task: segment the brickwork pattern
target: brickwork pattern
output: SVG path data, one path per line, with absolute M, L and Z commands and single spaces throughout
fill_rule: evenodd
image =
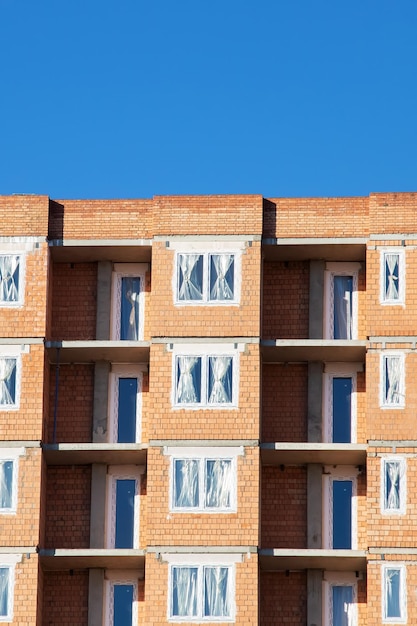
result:
M 49 466 L 47 472 L 47 482 L 46 493 L 47 503 L 45 533 L 45 548 L 90 548 L 90 511 L 91 489 L 91 466 Z
M 94 365 L 90 364 L 72 364 L 59 366 L 58 399 L 56 418 L 56 443 L 63 443 L 74 442 L 83 443 L 92 442 L 92 423 L 94 388 Z M 49 401 L 48 442 L 53 443 L 54 420 L 56 393 L 56 366 L 51 365 L 49 369 Z
M 96 336 L 97 263 L 54 263 L 52 267 L 53 274 L 52 283 L 52 317 L 51 340 L 93 340 Z
M 235 596 L 237 611 L 235 623 L 239 626 L 258 626 L 258 559 L 256 554 L 243 555 L 243 563 L 236 563 L 236 592 Z M 152 589 L 152 596 L 148 596 L 145 602 L 145 619 L 143 623 L 147 626 L 159 626 L 167 623 L 168 599 L 167 593 L 168 585 L 168 564 L 163 561 L 159 562 L 155 554 L 147 554 L 145 576 L 146 584 L 146 590 Z M 215 622 L 221 626 L 227 626 L 230 622 Z M 190 626 L 194 622 L 181 622 Z
M 35 554 L 30 554 L 30 560 L 26 555 L 22 555 L 22 562 L 16 564 L 15 569 L 14 602 L 13 621 L 9 623 L 15 626 L 32 626 L 35 624 L 41 626 L 40 617 L 41 619 L 41 607 L 37 606 L 38 578 L 38 556 Z
M 43 616 L 43 626 L 55 626 L 59 624 L 63 626 L 88 626 L 88 571 L 74 571 L 71 573 L 67 571 L 44 572 Z
M 170 457 L 163 454 L 159 448 L 150 448 L 148 452 L 148 484 L 147 507 L 148 519 L 152 521 L 148 525 L 148 545 L 169 545 L 205 545 L 209 546 L 252 545 L 258 545 L 259 533 L 258 519 L 259 515 L 259 492 L 255 478 L 259 475 L 259 449 L 245 447 L 243 456 L 237 456 L 237 513 L 182 513 L 169 511 L 170 478 Z
M 151 324 L 150 332 L 153 337 L 169 336 L 202 336 L 206 337 L 249 336 L 260 336 L 259 320 L 260 294 L 260 244 L 256 242 L 242 252 L 241 296 L 239 305 L 192 305 L 174 304 L 175 266 L 175 253 L 173 249 L 165 247 L 165 242 L 155 242 L 153 246 L 152 273 Z M 216 251 L 216 239 L 213 238 L 213 251 Z
M 307 622 L 307 581 L 305 572 L 289 572 L 288 575 L 284 572 L 261 572 L 260 579 L 260 596 L 262 600 L 260 603 L 260 626 L 280 626 L 284 624 L 290 626 L 304 626 Z
M 286 548 L 303 549 L 307 548 L 307 474 L 306 467 L 296 466 L 270 467 L 262 467 L 261 476 L 261 548 Z
M 308 338 L 309 334 L 309 263 L 301 261 L 264 263 L 262 292 L 263 296 L 262 325 L 262 339 L 275 339 L 279 338 L 290 339 Z
M 48 224 L 49 202 L 48 197 L 44 195 L 18 194 L 4 196 L 0 196 L 0 210 L 1 236 L 8 237 L 46 237 L 48 232 Z
M 307 365 L 299 364 L 264 364 L 262 371 L 262 442 L 269 442 L 303 442 L 307 441 L 307 408 L 308 374 Z

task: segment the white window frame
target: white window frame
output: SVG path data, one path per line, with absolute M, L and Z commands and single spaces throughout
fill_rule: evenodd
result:
M 0 308 L 20 308 L 24 305 L 25 297 L 25 286 L 26 264 L 26 256 L 24 252 L 17 249 L 13 249 L 7 250 L 1 245 L 0 252 L 0 257 L 10 257 L 12 256 L 20 258 L 19 263 L 19 280 L 18 299 L 15 301 L 0 300 Z
M 405 354 L 404 352 L 396 351 L 385 351 L 381 353 L 380 360 L 380 407 L 384 409 L 405 409 L 405 404 L 406 382 Z M 385 364 L 385 360 L 391 357 L 396 357 L 400 359 L 400 366 L 402 373 L 400 381 L 399 390 L 400 402 L 396 403 L 388 402 L 385 393 L 385 373 L 386 369 Z
M 12 462 L 13 466 L 12 483 L 12 502 L 10 507 L 0 508 L 0 515 L 15 515 L 17 511 L 18 499 L 18 467 L 19 463 L 18 461 L 19 457 L 25 455 L 25 448 L 5 448 L 0 450 L 0 464 L 7 462 Z
M 403 306 L 405 305 L 406 273 L 405 256 L 405 248 L 390 247 L 381 249 L 380 254 L 380 304 L 394 306 L 398 305 Z M 386 280 L 386 257 L 391 254 L 398 254 L 398 270 L 399 274 L 398 297 L 397 299 L 386 297 L 386 292 L 385 288 Z
M 357 477 L 360 470 L 356 467 L 339 465 L 341 466 L 325 466 L 323 477 L 323 545 L 325 549 L 333 550 L 333 481 L 352 481 L 352 498 L 351 511 L 352 515 L 351 542 L 351 550 L 357 549 Z
M 358 276 L 361 265 L 360 263 L 327 262 L 326 265 L 324 287 L 324 337 L 327 339 L 334 339 L 334 317 L 333 313 L 334 303 L 334 276 L 353 276 L 352 287 L 352 340 L 357 339 L 358 335 Z
M 164 454 L 170 456 L 170 478 L 169 501 L 169 508 L 171 512 L 178 513 L 237 513 L 237 456 L 243 456 L 244 451 L 242 446 L 234 447 L 194 447 L 190 448 L 178 447 L 165 447 Z M 205 506 L 205 462 L 208 460 L 217 460 L 230 460 L 233 479 L 230 496 L 230 506 L 226 508 L 213 508 Z M 197 460 L 199 463 L 198 471 L 199 489 L 199 505 L 196 507 L 179 507 L 175 506 L 175 497 L 174 493 L 175 485 L 175 460 L 187 460 L 185 459 Z
M 16 362 L 16 373 L 15 377 L 16 381 L 15 390 L 15 400 L 13 404 L 0 404 L 0 411 L 17 411 L 20 407 L 21 378 L 22 374 L 22 366 L 21 355 L 24 348 L 23 346 L 18 346 L 8 345 L 0 348 L 0 359 L 14 359 Z
M 236 618 L 236 603 L 235 599 L 236 591 L 236 579 L 235 564 L 243 561 L 243 556 L 238 554 L 175 554 L 169 553 L 161 555 L 162 559 L 168 563 L 168 601 L 167 618 L 170 623 L 184 623 L 194 622 L 199 623 L 212 622 L 234 622 Z M 228 573 L 229 591 L 231 595 L 230 602 L 231 613 L 229 617 L 221 616 L 218 617 L 212 616 L 203 617 L 204 598 L 203 573 L 205 567 L 224 567 L 229 569 Z M 182 566 L 185 567 L 193 567 L 198 569 L 197 595 L 198 601 L 198 615 L 181 617 L 172 615 L 172 610 L 173 588 L 172 582 L 173 576 L 173 568 Z
M 241 297 L 242 252 L 245 246 L 244 242 L 220 242 L 210 243 L 202 241 L 195 241 L 193 242 L 170 242 L 170 248 L 175 251 L 174 271 L 172 281 L 172 287 L 174 299 L 175 306 L 228 306 L 239 305 Z M 220 255 L 222 254 L 229 254 L 234 256 L 234 295 L 233 299 L 227 300 L 210 300 L 210 294 L 209 275 L 210 255 Z M 203 256 L 203 292 L 201 300 L 181 300 L 178 298 L 179 288 L 179 254 L 198 254 Z
M 135 439 L 136 443 L 141 442 L 142 422 L 142 401 L 143 375 L 147 370 L 147 366 L 143 364 L 116 364 L 112 366 L 110 376 L 108 413 L 109 417 L 108 438 L 108 442 L 117 443 L 118 419 L 118 411 L 119 379 L 124 378 L 137 378 L 136 422 L 136 434 Z
M 324 426 L 323 430 L 324 442 L 331 443 L 333 440 L 333 378 L 351 378 L 352 382 L 351 401 L 351 443 L 357 443 L 357 372 L 363 372 L 363 363 L 326 363 L 323 376 L 323 422 Z
M 14 607 L 14 596 L 15 574 L 15 568 L 16 564 L 22 562 L 22 555 L 16 554 L 2 554 L 0 557 L 0 568 L 6 568 L 9 570 L 8 589 L 8 598 L 7 615 L 3 616 L 0 616 L 0 623 L 11 622 L 13 621 Z
M 381 486 L 380 497 L 381 513 L 384 515 L 403 515 L 406 513 L 407 491 L 407 475 L 406 471 L 407 467 L 406 458 L 398 455 L 388 455 L 381 458 Z M 399 463 L 399 507 L 395 509 L 386 507 L 387 470 L 387 464 L 392 462 Z
M 381 575 L 382 591 L 381 595 L 382 603 L 382 623 L 399 624 L 407 623 L 407 592 L 406 569 L 406 564 L 392 561 L 381 566 Z M 387 585 L 386 581 L 389 570 L 400 570 L 400 603 L 401 617 L 387 617 L 387 598 L 386 594 L 387 590 Z
M 236 409 L 238 406 L 239 388 L 239 352 L 242 352 L 244 348 L 242 344 L 238 344 L 237 349 L 235 344 L 196 344 L 178 344 L 173 347 L 172 378 L 172 393 L 171 400 L 173 408 L 180 409 Z M 178 357 L 188 357 L 186 356 L 201 357 L 201 402 L 197 403 L 182 403 L 178 402 L 177 393 L 177 373 Z M 232 402 L 228 403 L 208 403 L 208 396 L 209 374 L 209 357 L 230 357 L 232 360 Z
M 143 340 L 144 334 L 145 299 L 144 295 L 145 289 L 145 275 L 148 269 L 148 264 L 144 263 L 115 263 L 113 267 L 112 279 L 111 314 L 111 336 L 112 340 L 120 340 L 121 328 L 121 300 L 122 278 L 131 277 L 140 279 L 139 309 L 138 340 Z
M 351 572 L 336 572 L 324 571 L 322 603 L 323 615 L 324 621 L 322 626 L 334 626 L 333 613 L 333 595 L 332 591 L 333 587 L 345 586 L 353 588 L 353 594 L 352 611 L 350 618 L 349 626 L 357 626 L 358 622 L 358 612 L 357 607 L 358 599 L 357 580 L 355 573 Z
M 139 548 L 140 525 L 140 499 L 141 477 L 144 472 L 144 467 L 140 466 L 126 465 L 114 466 L 108 466 L 106 496 L 106 529 L 105 536 L 107 549 L 115 549 L 116 515 L 116 481 L 119 479 L 128 479 L 135 480 L 134 516 L 133 525 L 134 530 L 133 539 L 133 548 Z
M 104 591 L 104 626 L 113 626 L 114 620 L 114 587 L 118 585 L 133 585 L 132 615 L 132 626 L 136 626 L 138 622 L 138 580 L 140 577 L 140 571 L 124 570 L 106 570 L 105 574 Z

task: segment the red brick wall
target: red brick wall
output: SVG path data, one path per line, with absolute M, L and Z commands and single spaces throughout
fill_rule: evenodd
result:
M 91 466 L 50 466 L 47 471 L 47 503 L 45 537 L 45 548 L 89 548 L 90 542 L 90 510 L 91 488 Z
M 263 303 L 262 322 L 262 338 L 267 339 L 283 338 L 287 339 L 308 338 L 309 334 L 309 263 L 301 261 L 265 263 L 263 269 L 262 299 Z
M 35 237 L 46 237 L 48 232 L 48 219 L 49 201 L 47 196 L 26 194 L 23 195 L 16 194 L 7 196 L 0 196 L 0 219 L 2 236 Z
M 284 624 L 290 626 L 304 626 L 307 622 L 307 587 L 306 572 L 291 572 L 287 575 L 283 572 L 261 572 L 260 577 L 260 595 L 261 599 L 260 606 L 260 626 L 283 626 Z
M 261 477 L 261 548 L 298 548 L 302 549 L 307 547 L 307 474 L 306 467 L 300 466 L 286 466 L 282 469 L 278 467 L 263 467 Z
M 52 267 L 52 317 L 51 340 L 93 340 L 96 336 L 97 278 L 97 263 L 54 263 Z
M 56 439 L 56 443 L 77 442 L 81 443 L 92 442 L 92 424 L 94 389 L 94 364 L 72 364 L 70 365 L 60 365 L 59 370 L 59 382 Z M 47 442 L 52 443 L 53 439 L 56 381 L 56 366 L 51 364 L 50 368 L 48 436 Z
M 88 571 L 75 571 L 71 574 L 67 571 L 44 572 L 43 616 L 43 626 L 57 626 L 58 624 L 64 626 L 87 626 L 88 622 Z
M 270 364 L 264 364 L 262 371 L 262 441 L 266 442 L 283 441 L 291 441 L 296 442 L 307 441 L 307 400 L 308 372 L 307 365 L 297 364 L 282 365 Z

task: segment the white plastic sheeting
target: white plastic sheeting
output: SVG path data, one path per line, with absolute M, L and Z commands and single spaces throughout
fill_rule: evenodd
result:
M 137 277 L 123 277 L 121 283 L 122 294 L 121 295 L 121 334 L 120 338 L 123 340 L 138 340 L 139 336 L 139 309 L 140 287 L 140 279 Z
M 7 617 L 9 614 L 9 585 L 10 569 L 6 567 L 0 567 L 0 617 Z
M 384 299 L 384 300 L 391 301 L 399 300 L 399 291 L 400 287 L 399 282 L 399 253 L 386 253 L 384 256 L 385 262 Z
M 211 259 L 210 272 L 210 300 L 233 300 L 234 296 L 234 275 L 233 271 L 234 267 L 234 255 L 230 254 L 214 254 L 209 258 Z
M 183 301 L 191 301 L 196 300 L 198 301 L 203 299 L 203 258 L 201 254 L 178 254 L 178 272 L 179 270 L 178 285 L 178 300 Z
M 0 405 L 4 406 L 15 405 L 15 398 L 14 377 L 16 366 L 16 358 L 8 358 L 2 357 L 0 360 Z
M 189 566 L 173 566 L 172 571 L 172 602 L 171 617 L 182 617 L 207 619 L 213 617 L 229 617 L 231 613 L 231 607 L 229 585 L 229 567 L 215 566 L 201 566 L 197 567 Z
M 232 496 L 234 484 L 233 468 L 231 459 L 174 459 L 173 464 L 174 479 L 173 484 L 173 507 L 179 509 L 230 509 L 232 504 Z
M 404 376 L 404 359 L 399 355 L 388 355 L 384 357 L 384 363 L 383 398 L 383 404 L 388 405 L 402 405 L 404 401 L 402 387 L 402 383 Z
M 12 496 L 13 474 L 13 461 L 5 461 L 0 463 L 0 509 L 10 509 L 12 506 Z
M 385 618 L 402 618 L 401 601 L 401 569 L 393 568 L 385 569 Z
M 197 591 L 198 567 L 172 567 L 172 616 L 177 617 L 194 617 L 198 615 L 197 608 Z
M 209 376 L 209 396 L 208 400 L 210 404 L 232 403 L 232 358 L 227 356 L 218 356 L 216 357 L 209 357 L 209 365 L 210 369 Z
M 332 621 L 331 622 L 332 626 L 353 626 L 354 622 L 355 614 L 353 600 L 353 590 L 352 586 L 344 585 L 333 585 L 332 589 L 333 593 L 332 601 L 333 601 Z
M 193 508 L 199 506 L 199 462 L 194 459 L 176 459 L 174 462 L 174 507 L 179 508 Z
M 399 462 L 393 461 L 387 461 L 385 464 L 386 478 L 385 476 L 386 483 L 385 508 L 389 510 L 400 510 L 400 487 L 401 465 Z
M 353 304 L 352 300 L 353 292 L 353 276 L 335 275 L 334 280 L 334 339 L 353 339 Z
M 230 459 L 216 459 L 214 460 L 206 460 L 205 500 L 205 504 L 206 508 L 217 508 L 226 509 L 231 506 L 231 498 L 233 482 L 233 478 L 232 463 Z
M 17 302 L 19 299 L 19 279 L 20 257 L 16 255 L 5 255 L 0 257 L 0 301 L 5 302 Z
M 201 357 L 193 356 L 178 356 L 177 402 L 181 404 L 191 404 L 200 402 L 201 394 Z

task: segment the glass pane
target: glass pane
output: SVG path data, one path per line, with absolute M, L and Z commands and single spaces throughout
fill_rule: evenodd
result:
M 0 486 L 1 490 L 0 495 L 0 508 L 12 508 L 12 490 L 13 468 L 13 461 L 6 461 L 0 464 Z
M 130 626 L 132 623 L 132 615 L 134 591 L 133 585 L 114 585 L 113 589 L 114 591 L 114 617 L 113 626 Z
M 197 616 L 197 590 L 198 568 L 194 567 L 173 567 L 172 572 L 172 616 L 185 617 Z
M 352 316 L 353 310 L 352 305 L 353 283 L 353 276 L 334 276 L 334 339 L 352 339 Z
M 222 356 L 218 356 L 216 357 L 209 357 L 209 378 L 208 401 L 211 404 L 232 403 L 232 387 L 233 361 L 232 357 Z
M 184 404 L 196 404 L 201 402 L 201 357 L 187 356 L 181 356 L 177 358 L 177 403 Z
M 349 613 L 349 609 L 353 601 L 353 588 L 350 586 L 332 586 L 332 599 L 333 617 L 332 626 L 350 626 Z
M 119 378 L 118 383 L 118 424 L 117 443 L 134 443 L 136 440 L 136 419 L 137 397 L 138 383 L 137 378 Z
M 121 281 L 121 329 L 120 340 L 138 340 L 139 336 L 139 307 L 140 279 L 137 277 L 123 277 Z
M 394 461 L 385 463 L 385 509 L 398 510 L 400 507 L 400 463 Z
M 403 401 L 403 395 L 401 391 L 403 370 L 402 363 L 402 359 L 398 356 L 391 355 L 391 356 L 384 357 L 384 404 L 393 405 L 400 405 Z
M 210 256 L 210 277 L 209 281 L 210 297 L 211 300 L 232 300 L 234 297 L 234 255 L 229 254 L 213 255 Z
M 384 286 L 385 290 L 384 294 L 386 300 L 399 300 L 399 254 L 385 254 L 385 284 Z
M 193 459 L 176 459 L 174 462 L 174 507 L 179 508 L 194 508 L 199 506 L 199 464 L 197 460 Z
M 200 301 L 203 297 L 203 256 L 198 254 L 178 254 L 178 300 L 187 301 Z
M 231 460 L 225 460 L 218 459 L 214 460 L 206 460 L 205 503 L 206 508 L 230 508 L 231 504 L 232 470 L 232 465 Z
M 0 616 L 8 616 L 8 606 L 9 584 L 9 568 L 0 568 Z
M 400 579 L 401 571 L 398 569 L 386 569 L 386 618 L 401 618 L 400 588 Z
M 333 378 L 333 438 L 333 442 L 338 443 L 351 443 L 351 404 L 352 382 L 352 378 Z
M 0 405 L 14 405 L 16 400 L 16 359 L 12 358 L 0 358 Z
M 206 567 L 204 570 L 204 616 L 230 616 L 230 611 L 228 587 L 229 568 L 225 567 Z
M 0 301 L 7 302 L 16 302 L 19 298 L 19 277 L 20 257 L 13 255 L 0 256 Z
M 134 502 L 136 482 L 134 479 L 118 479 L 116 482 L 116 514 L 115 537 L 115 548 L 133 548 L 134 526 Z
M 351 549 L 352 545 L 352 481 L 348 480 L 333 480 L 333 549 Z

